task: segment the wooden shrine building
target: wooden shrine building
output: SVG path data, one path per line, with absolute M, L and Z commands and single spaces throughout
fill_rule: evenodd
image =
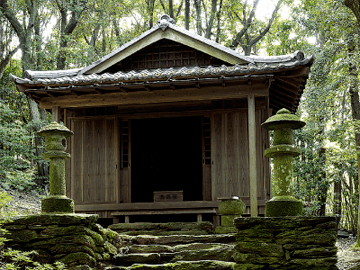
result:
M 45 71 L 26 71 L 24 79 L 10 75 L 19 90 L 38 102 L 41 108 L 52 110 L 54 119 L 62 122 L 76 134 L 67 143 L 71 158 L 66 165 L 67 196 L 75 200 L 76 212 L 97 213 L 103 218 L 114 218 L 121 222 L 136 220 L 136 216 L 143 216 L 167 214 L 197 214 L 199 221 L 203 214 L 215 216 L 219 198 L 237 196 L 247 204 L 247 213 L 254 216 L 264 213 L 265 201 L 271 197 L 269 160 L 262 155 L 269 146 L 269 134 L 260 124 L 282 107 L 295 113 L 308 76 L 314 57 L 305 58 L 301 51 L 288 55 L 269 57 L 243 56 L 230 49 L 176 26 L 169 16 L 163 15 L 156 26 L 89 66 L 80 69 Z

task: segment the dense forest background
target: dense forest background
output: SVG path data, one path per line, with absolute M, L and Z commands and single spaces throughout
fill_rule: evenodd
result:
M 39 108 L 36 103 L 17 91 L 13 83 L 9 81 L 9 72 L 21 77 L 25 70 L 47 70 L 83 67 L 109 53 L 155 25 L 159 15 L 166 13 L 176 20 L 176 24 L 247 55 L 272 55 L 287 54 L 301 49 L 306 55 L 315 54 L 316 58 L 297 113 L 307 122 L 306 127 L 296 133 L 296 143 L 302 150 L 302 155 L 296 160 L 294 182 L 295 195 L 305 202 L 306 215 L 337 215 L 341 217 L 340 226 L 355 232 L 357 227 L 359 198 L 359 177 L 360 147 L 359 60 L 359 34 L 360 4 L 358 0 L 274 0 L 269 15 L 260 17 L 257 12 L 268 0 L 104 0 L 0 0 L 0 187 L 6 190 L 35 191 L 45 193 L 47 183 L 48 164 L 39 158 L 43 150 L 43 141 L 35 134 L 40 127 L 50 121 L 49 113 Z

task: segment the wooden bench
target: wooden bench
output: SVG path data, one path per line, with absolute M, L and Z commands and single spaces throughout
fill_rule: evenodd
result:
M 167 209 L 161 210 L 163 209 L 149 210 L 129 210 L 112 212 L 111 214 L 114 218 L 114 223 L 119 223 L 119 217 L 124 215 L 125 219 L 125 223 L 129 223 L 130 216 L 139 215 L 162 215 L 183 214 L 196 214 L 197 216 L 197 222 L 202 221 L 202 215 L 205 214 L 212 214 L 216 216 L 217 214 L 217 208 L 203 208 L 201 209 L 170 209 L 172 210 Z

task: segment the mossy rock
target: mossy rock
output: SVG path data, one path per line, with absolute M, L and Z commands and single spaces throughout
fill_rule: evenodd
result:
M 53 263 L 53 258 L 47 251 L 40 249 L 38 250 L 36 250 L 37 254 L 34 259 L 36 261 L 40 263 L 47 264 Z
M 208 260 L 203 260 L 205 261 L 200 261 L 188 262 L 184 261 L 172 263 L 158 265 L 142 264 L 135 264 L 128 268 L 130 270 L 232 270 L 236 263 Z M 114 269 L 122 269 L 120 268 L 110 268 L 110 270 Z
M 129 253 L 161 253 L 165 252 L 170 253 L 168 252 L 173 252 L 173 248 L 171 246 L 165 245 L 132 245 L 130 246 L 129 247 Z
M 91 267 L 93 267 L 96 265 L 96 261 L 93 257 L 86 253 L 80 252 L 75 253 L 69 254 L 60 259 L 59 261 L 67 265 L 74 265 L 72 264 L 81 265 L 87 265 Z
M 272 243 L 268 243 L 248 242 L 240 242 L 242 243 L 238 243 L 235 247 L 235 250 L 240 253 L 252 253 L 260 255 L 258 256 L 269 257 L 277 257 L 284 258 L 285 253 L 282 246 L 278 244 Z
M 243 263 L 245 264 L 236 264 L 233 269 L 234 270 L 263 270 L 268 269 L 267 266 L 268 265 L 263 265 L 247 263 Z
M 331 269 L 331 267 L 334 267 L 337 262 L 337 257 L 335 256 L 331 257 L 323 258 L 316 258 L 296 259 L 292 259 L 291 262 L 293 264 L 303 267 L 302 269 L 315 269 L 327 267 L 329 267 L 325 269 Z
M 337 248 L 335 247 L 318 247 L 314 248 L 310 248 L 302 250 L 295 250 L 292 254 L 291 256 L 294 258 L 302 258 L 321 257 L 331 257 L 336 256 L 337 252 Z
M 240 253 L 236 252 L 233 257 L 236 262 L 239 263 L 244 263 L 263 264 L 272 264 L 281 262 L 284 258 L 280 257 L 261 256 L 257 254 L 253 253 Z
M 168 245 L 172 246 L 180 244 L 200 243 L 234 243 L 236 240 L 234 234 L 213 234 L 211 235 L 201 235 L 197 236 L 189 235 L 177 235 L 165 236 L 161 237 L 157 236 L 142 235 L 131 237 L 132 244 L 146 245 L 157 244 L 164 245 Z
M 137 231 L 141 232 L 148 231 L 165 231 L 163 232 L 170 231 L 170 232 L 177 231 L 182 231 L 186 232 L 195 231 L 201 231 L 205 232 L 205 234 L 209 233 L 213 233 L 214 228 L 212 222 L 171 222 L 169 223 L 120 223 L 109 225 L 109 229 L 113 230 L 119 233 L 126 232 Z M 132 234 L 135 235 L 135 233 Z
M 277 200 L 272 200 L 274 201 L 270 201 L 266 202 L 265 211 L 265 216 L 268 217 L 274 217 L 293 216 L 302 216 L 303 210 L 303 204 L 301 201 Z
M 182 251 L 197 250 L 210 250 L 229 249 L 233 249 L 234 247 L 234 245 L 221 243 L 190 243 L 192 244 L 178 245 L 173 247 L 173 251 L 176 252 Z
M 243 242 L 243 241 L 247 242 L 248 241 L 244 239 L 250 239 L 250 243 L 252 238 L 253 239 L 255 240 L 252 240 L 258 242 L 258 239 L 264 239 L 261 241 L 266 242 L 273 242 L 274 238 L 275 238 L 275 234 L 274 230 L 270 229 L 262 229 L 257 226 L 253 226 L 255 227 L 243 230 L 242 230 L 238 233 L 236 235 L 237 242 Z
M 116 247 L 118 248 L 122 246 L 127 244 L 127 243 L 126 239 L 125 239 L 116 232 L 108 228 L 103 230 L 104 237 L 105 239 Z
M 129 266 L 135 263 L 144 264 L 156 264 L 160 263 L 160 254 L 154 253 L 148 253 L 144 254 L 129 254 L 121 255 L 123 254 L 116 255 L 113 257 L 112 262 L 117 265 L 125 266 Z
M 103 261 L 103 257 L 98 253 L 96 253 L 95 252 L 94 257 L 97 262 Z
M 105 241 L 104 246 L 105 252 L 110 253 L 108 254 L 116 255 L 118 252 L 117 248 L 109 242 L 107 241 Z
M 52 225 L 74 225 L 87 224 L 85 225 L 94 224 L 98 219 L 98 215 L 90 214 L 69 214 L 63 213 L 65 214 L 44 214 L 30 215 L 18 216 L 12 217 L 10 221 L 12 224 L 31 225 L 39 225 L 43 226 Z
M 3 227 L 7 230 L 22 230 L 26 229 L 27 226 L 25 225 L 19 225 L 5 224 Z
M 327 232 L 325 233 L 317 234 L 297 235 L 289 236 L 281 238 L 276 239 L 276 243 L 281 245 L 290 244 L 296 244 L 305 246 L 310 245 L 332 246 L 335 244 L 336 240 L 336 232 Z
M 220 226 L 216 228 L 215 231 L 216 234 L 223 234 L 236 233 L 238 232 L 237 228 L 233 227 L 226 227 Z
M 246 206 L 244 202 L 243 202 L 239 199 L 230 199 L 228 200 L 224 200 L 219 203 L 219 207 L 218 208 L 221 215 L 241 215 L 245 212 L 246 208 Z
M 234 253 L 234 250 L 232 246 L 220 246 L 215 248 L 209 249 L 185 250 L 173 253 L 173 257 L 170 262 L 183 261 L 188 261 L 209 260 L 216 260 L 221 261 L 232 262 L 234 261 L 233 257 Z
M 140 235 L 159 236 L 164 236 L 183 235 L 193 235 L 195 236 L 206 235 L 210 233 L 206 231 L 197 230 L 187 231 L 167 231 L 157 230 L 155 231 L 132 231 L 119 233 L 122 235 L 135 236 Z
M 77 245 L 72 243 L 68 243 L 64 244 L 62 243 L 54 246 L 49 249 L 51 253 L 56 254 L 65 254 L 82 252 L 86 253 L 93 257 L 95 256 L 95 253 L 93 249 L 88 247 L 89 246 L 81 245 Z
M 28 248 L 46 248 L 44 247 L 50 248 L 55 245 L 64 244 L 71 243 L 69 244 L 79 245 L 83 245 L 88 247 L 94 250 L 96 250 L 96 246 L 95 242 L 92 237 L 91 237 L 87 235 L 73 235 L 71 236 L 64 236 L 45 240 L 33 242 L 25 246 Z
M 8 234 L 5 235 L 5 238 L 14 242 L 26 243 L 38 238 L 36 231 L 32 230 L 15 230 L 17 231 L 13 231 Z
M 104 243 L 102 236 L 98 233 L 92 230 L 87 227 L 83 226 L 79 225 L 81 226 L 73 226 L 55 227 L 51 227 L 47 228 L 40 233 L 40 237 L 45 238 L 52 238 L 60 236 L 71 235 L 87 235 L 92 237 L 97 245 L 102 246 Z

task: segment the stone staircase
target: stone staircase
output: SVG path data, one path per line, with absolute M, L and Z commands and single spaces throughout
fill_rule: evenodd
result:
M 195 270 L 199 269 L 210 270 L 232 270 L 235 264 L 233 257 L 235 241 L 235 234 L 212 234 L 212 231 L 207 230 L 204 235 L 204 228 L 208 228 L 208 224 L 200 223 L 165 224 L 149 224 L 139 223 L 139 225 L 134 224 L 128 225 L 120 225 L 132 227 L 130 231 L 127 231 L 123 228 L 119 229 L 123 235 L 126 244 L 120 250 L 118 254 L 113 257 L 112 264 L 105 269 L 110 270 L 120 269 L 127 270 L 146 270 L 150 269 L 167 270 Z M 144 226 L 151 227 L 155 230 L 149 230 L 148 234 L 144 234 Z M 196 230 L 202 231 L 202 235 L 197 235 Z M 167 229 L 171 227 L 174 229 L 173 233 Z M 178 226 L 182 226 L 183 231 L 179 230 Z M 163 230 L 158 229 L 163 226 Z M 140 234 L 136 235 L 137 230 Z

